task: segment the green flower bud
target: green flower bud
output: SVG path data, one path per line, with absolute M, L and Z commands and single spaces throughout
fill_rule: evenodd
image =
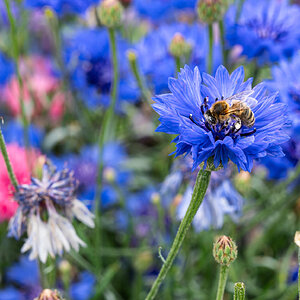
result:
M 130 50 L 127 50 L 126 54 L 129 61 L 132 62 L 136 61 L 137 57 L 136 52 L 132 49 L 128 49 Z
M 156 205 L 158 205 L 160 203 L 161 199 L 160 194 L 156 192 L 154 192 L 153 194 L 152 192 L 151 198 L 151 202 Z
M 234 300 L 245 300 L 245 284 L 242 282 L 237 282 L 236 284 L 235 282 L 234 289 Z
M 103 172 L 103 177 L 107 182 L 111 183 L 115 182 L 116 177 L 116 173 L 114 169 L 110 167 L 106 167 Z
M 229 266 L 229 264 L 233 262 L 236 259 L 237 255 L 237 247 L 234 241 L 229 237 L 225 236 L 220 236 L 214 244 L 213 251 L 213 255 L 215 259 L 219 264 Z
M 144 272 L 150 267 L 153 262 L 153 256 L 151 252 L 147 250 L 145 250 L 137 255 L 135 259 L 133 264 L 134 264 L 135 269 L 139 271 L 140 272 Z
M 178 33 L 175 33 L 171 42 L 169 48 L 170 53 L 175 57 L 179 58 L 184 56 L 184 57 L 188 56 L 191 50 L 191 45 L 185 41 L 185 40 L 182 34 L 177 32 Z
M 36 300 L 64 300 L 57 290 L 53 290 L 53 291 L 49 289 L 44 289 L 39 296 L 40 297 L 33 299 Z
M 212 24 L 213 23 L 221 20 L 227 9 L 228 4 L 228 0 L 199 0 L 197 6 L 197 10 L 199 19 L 203 22 L 208 24 Z
M 109 28 L 115 28 L 119 26 L 120 26 L 122 18 L 123 11 L 123 7 L 119 1 L 117 0 L 106 0 L 102 1 L 98 10 L 99 12 L 99 18 L 101 23 L 105 26 Z

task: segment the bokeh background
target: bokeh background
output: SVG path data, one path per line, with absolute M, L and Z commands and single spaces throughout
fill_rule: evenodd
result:
M 231 72 L 239 66 L 244 65 L 246 78 L 253 77 L 253 85 L 263 81 L 270 92 L 278 91 L 278 101 L 287 104 L 287 116 L 286 132 L 292 137 L 283 146 L 285 157 L 272 157 L 257 159 L 251 173 L 240 171 L 230 163 L 226 169 L 214 172 L 206 195 L 181 250 L 156 299 L 215 299 L 218 266 L 212 255 L 212 249 L 216 236 L 223 234 L 231 236 L 238 244 L 238 257 L 230 269 L 225 299 L 232 299 L 234 282 L 241 281 L 246 284 L 247 299 L 265 300 L 278 299 L 297 300 L 298 249 L 294 242 L 294 235 L 300 224 L 300 169 L 298 162 L 300 155 L 300 7 L 298 1 L 270 0 L 199 0 L 122 0 L 123 12 L 121 24 L 116 30 L 116 43 L 119 74 L 117 101 L 109 135 L 102 148 L 99 137 L 106 113 L 110 105 L 113 80 L 113 66 L 108 31 L 99 20 L 100 0 L 10 0 L 11 17 L 7 12 L 4 0 L 0 0 L 0 114 L 3 119 L 2 130 L 11 162 L 20 184 L 30 183 L 31 176 L 40 177 L 43 162 L 48 159 L 60 170 L 66 167 L 73 171 L 78 183 L 77 196 L 90 210 L 94 210 L 96 201 L 101 203 L 96 209 L 101 221 L 93 230 L 77 222 L 73 224 L 78 234 L 88 244 L 77 252 L 64 253 L 48 266 L 48 275 L 55 287 L 69 300 L 102 299 L 144 299 L 162 265 L 160 255 L 166 257 L 191 197 L 197 171 L 192 172 L 190 156 L 174 158 L 171 154 L 176 148 L 171 142 L 175 136 L 155 132 L 158 123 L 158 116 L 151 107 L 151 96 L 168 92 L 168 77 L 177 77 L 178 68 L 187 65 L 209 73 L 209 28 L 212 28 L 213 41 L 212 74 L 221 63 Z M 1 155 L 0 160 L 0 300 L 24 300 L 36 298 L 42 289 L 37 262 L 20 252 L 24 239 L 17 240 L 7 237 L 7 225 L 19 205 L 13 200 L 13 190 Z M 98 177 L 99 154 L 103 155 L 103 173 L 100 192 Z M 20 96 L 24 102 L 23 114 L 20 104 Z M 12 28 L 10 17 L 15 20 Z

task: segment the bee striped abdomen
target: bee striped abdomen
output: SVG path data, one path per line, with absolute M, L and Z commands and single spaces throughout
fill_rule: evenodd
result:
M 241 117 L 242 122 L 248 127 L 252 127 L 253 126 L 255 122 L 255 118 L 254 114 L 250 108 L 248 107 L 244 109 L 240 117 Z

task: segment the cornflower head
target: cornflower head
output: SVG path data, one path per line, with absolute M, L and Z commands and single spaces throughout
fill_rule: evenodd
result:
M 300 9 L 295 5 L 289 5 L 288 1 L 278 1 L 264 0 L 258 1 L 252 0 L 248 0 L 244 3 L 240 18 L 236 24 L 235 19 L 237 8 L 233 6 L 228 13 L 228 32 L 227 37 L 231 45 L 241 45 L 243 49 L 242 54 L 247 56 L 250 60 L 253 58 L 257 60 L 258 64 L 262 64 L 279 61 L 281 58 L 290 57 L 299 49 L 300 25 Z
M 262 162 L 267 168 L 269 178 L 274 179 L 278 179 L 285 178 L 289 169 L 293 168 L 297 163 L 300 158 L 300 124 L 299 120 L 300 114 L 300 55 L 296 54 L 290 61 L 286 60 L 282 60 L 279 65 L 272 67 L 272 79 L 267 82 L 268 88 L 272 91 L 278 90 L 281 102 L 286 104 L 288 108 L 288 116 L 292 126 L 288 126 L 287 131 L 291 138 L 288 142 L 283 145 L 283 150 L 286 156 L 284 159 L 279 159 L 273 158 L 263 159 Z
M 29 257 L 31 259 L 39 258 L 41 262 L 45 263 L 47 259 L 48 255 L 55 256 L 55 254 L 61 255 L 64 250 L 69 251 L 73 247 L 77 252 L 80 246 L 85 246 L 85 244 L 77 235 L 71 221 L 75 217 L 88 226 L 94 228 L 93 214 L 87 209 L 83 203 L 76 199 L 75 193 L 77 185 L 77 181 L 73 178 L 73 173 L 66 169 L 59 171 L 49 162 L 45 162 L 43 169 L 42 179 L 32 178 L 30 184 L 26 184 L 20 185 L 15 193 L 14 198 L 18 202 L 19 206 L 14 216 L 10 221 L 8 235 L 19 239 L 24 232 L 27 231 L 27 238 L 20 252 L 24 252 L 31 250 Z
M 111 84 L 112 86 L 112 68 L 109 51 L 109 38 L 106 29 L 97 29 L 79 28 L 64 36 L 64 43 L 65 63 L 68 67 L 72 81 L 72 85 L 88 106 L 93 108 L 102 105 L 105 107 L 109 107 Z M 120 66 L 119 101 L 123 104 L 116 106 L 118 110 L 123 105 L 124 101 L 129 102 L 133 102 L 137 101 L 139 94 L 137 86 L 130 71 L 128 61 L 122 58 L 129 47 L 128 43 L 125 40 L 118 37 L 117 42 L 117 46 L 120 54 L 119 58 Z
M 168 89 L 167 82 L 167 78 L 174 75 L 175 71 L 175 62 L 172 53 L 172 42 L 174 41 L 174 37 L 179 36 L 184 40 L 186 54 L 182 58 L 182 62 L 186 62 L 192 66 L 198 66 L 200 70 L 204 70 L 206 66 L 206 58 L 208 51 L 208 39 L 206 27 L 199 24 L 194 24 L 192 25 L 180 23 L 173 23 L 171 24 L 163 24 L 156 29 L 150 32 L 136 45 L 137 59 L 142 72 L 146 76 L 150 78 L 156 93 L 160 93 L 164 92 Z M 218 45 L 216 45 L 214 51 L 214 67 L 217 67 L 221 62 L 221 57 Z M 154 65 L 159 65 L 161 68 L 153 68 Z M 198 45 L 203 45 L 200 47 L 196 46 Z
M 184 154 L 192 154 L 194 171 L 203 162 L 205 168 L 209 159 L 213 161 L 214 167 L 227 166 L 230 159 L 240 169 L 251 172 L 254 159 L 264 157 L 268 155 L 280 157 L 284 155 L 280 145 L 288 140 L 288 135 L 282 130 L 286 122 L 285 105 L 277 102 L 277 94 L 268 94 L 263 83 L 251 88 L 252 79 L 244 80 L 244 72 L 243 67 L 239 67 L 230 75 L 224 66 L 218 68 L 214 77 L 203 72 L 201 76 L 197 66 L 193 71 L 187 65 L 178 75 L 178 79 L 169 78 L 169 88 L 172 93 L 155 96 L 153 108 L 160 116 L 160 124 L 156 131 L 178 135 L 173 141 L 176 145 L 175 157 Z

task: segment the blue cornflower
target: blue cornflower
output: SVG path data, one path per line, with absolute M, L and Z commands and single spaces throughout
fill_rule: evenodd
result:
M 228 16 L 228 33 L 227 37 L 231 45 L 241 45 L 243 49 L 242 53 L 251 59 L 253 58 L 257 59 L 258 64 L 262 64 L 279 61 L 281 58 L 290 57 L 299 49 L 300 35 L 300 9 L 295 5 L 288 5 L 289 1 L 267 0 L 246 0 L 242 8 L 241 16 L 236 25 L 235 20 L 235 13 L 236 7 L 232 7 L 229 11 Z
M 22 293 L 12 286 L 2 289 L 0 289 L 0 299 L 3 300 L 25 300 L 24 295 L 23 297 Z
M 6 84 L 12 75 L 14 71 L 13 63 L 2 53 L 0 51 L 0 86 Z
M 206 230 L 212 227 L 218 229 L 223 226 L 225 216 L 229 215 L 233 221 L 237 221 L 241 214 L 243 203 L 244 201 L 242 197 L 236 190 L 229 178 L 232 173 L 229 167 L 227 170 L 221 170 L 212 173 L 210 182 L 204 199 L 194 219 L 193 223 L 196 231 Z M 192 196 L 193 188 L 196 178 L 196 172 L 191 173 L 192 165 L 192 160 L 190 156 L 176 160 L 173 165 L 171 173 L 165 179 L 160 190 L 161 197 L 164 206 L 169 207 L 171 203 L 177 205 L 177 216 L 180 220 L 184 217 Z M 185 187 L 181 196 L 180 191 L 183 186 Z
M 32 8 L 42 9 L 48 7 L 54 10 L 58 15 L 71 14 L 81 14 L 85 12 L 90 6 L 97 4 L 100 0 L 26 0 L 25 3 L 25 7 Z
M 5 279 L 10 283 L 18 286 L 18 288 L 22 291 L 23 299 L 32 299 L 36 297 L 41 291 L 41 290 L 38 265 L 36 261 L 31 261 L 25 256 L 21 256 L 20 261 L 15 263 L 10 267 L 9 267 L 5 275 Z
M 73 216 L 90 227 L 94 227 L 93 216 L 81 201 L 77 200 L 75 194 L 77 183 L 72 172 L 66 169 L 59 171 L 53 166 L 48 163 L 44 164 L 42 179 L 32 178 L 32 184 L 27 184 L 19 185 L 15 193 L 14 198 L 18 202 L 19 206 L 15 214 L 9 224 L 9 235 L 19 239 L 26 230 L 28 237 L 21 250 L 23 252 L 31 250 L 29 258 L 34 259 L 38 257 L 44 264 L 49 254 L 53 257 L 56 254 L 61 255 L 64 250 L 68 251 L 73 247 L 77 252 L 80 246 L 86 245 L 77 235 L 71 221 Z
M 136 49 L 138 56 L 138 62 L 142 72 L 145 76 L 150 77 L 152 84 L 154 85 L 155 93 L 161 93 L 167 91 L 167 78 L 174 75 L 176 67 L 175 66 L 175 62 L 169 50 L 172 39 L 176 33 L 180 33 L 184 38 L 186 42 L 190 45 L 191 52 L 188 58 L 186 58 L 186 63 L 190 64 L 192 67 L 197 66 L 202 70 L 205 70 L 206 66 L 206 59 L 208 52 L 208 43 L 207 28 L 198 24 L 191 25 L 180 23 L 176 23 L 172 24 L 164 24 L 149 33 L 136 45 Z M 221 62 L 220 49 L 218 45 L 215 45 L 214 54 L 214 66 L 217 67 Z M 152 66 L 159 66 L 159 68 L 155 68 Z
M 82 272 L 79 277 L 79 281 L 77 282 L 72 283 L 70 289 L 70 294 L 73 300 L 87 300 L 91 298 L 93 296 L 95 287 L 96 280 L 94 276 L 91 274 L 87 272 Z
M 7 143 L 18 143 L 19 146 L 24 146 L 24 130 L 22 125 L 19 121 L 15 120 L 11 120 L 13 121 L 5 122 L 2 127 L 2 131 L 4 136 Z M 31 124 L 29 127 L 29 138 L 31 146 L 35 147 L 36 148 L 41 148 L 41 146 L 44 134 L 41 128 Z
M 97 29 L 79 28 L 70 35 L 65 37 L 64 41 L 65 45 L 65 59 L 70 71 L 73 84 L 75 89 L 82 99 L 86 102 L 89 107 L 95 107 L 99 105 L 108 106 L 110 99 L 110 94 L 112 79 L 112 66 L 109 49 L 109 40 L 107 30 L 103 29 Z M 129 46 L 124 40 L 118 38 L 117 45 L 118 49 L 120 66 L 119 69 L 120 73 L 119 100 L 130 102 L 134 102 L 138 100 L 139 92 L 136 83 L 131 74 L 127 60 L 125 58 L 125 53 Z M 120 109 L 119 105 L 116 106 Z
M 244 82 L 244 72 L 243 67 L 239 67 L 230 76 L 225 67 L 221 66 L 217 69 L 215 77 L 205 73 L 201 76 L 197 66 L 193 71 L 186 65 L 177 78 L 169 78 L 169 86 L 171 93 L 158 96 L 152 99 L 156 102 L 153 106 L 154 110 L 160 115 L 160 125 L 156 131 L 179 135 L 174 140 L 177 148 L 175 152 L 177 156 L 184 154 L 191 154 L 194 161 L 193 170 L 202 162 L 206 163 L 212 157 L 216 168 L 222 163 L 225 168 L 230 160 L 239 168 L 251 172 L 254 159 L 269 155 L 279 157 L 284 156 L 280 145 L 288 140 L 287 134 L 282 130 L 286 122 L 285 105 L 277 102 L 277 94 L 267 94 L 263 83 L 251 88 L 252 78 Z M 221 99 L 227 99 L 227 103 L 232 106 L 232 101 L 242 98 L 244 103 L 254 113 L 255 121 L 251 128 L 247 127 L 239 117 L 233 114 L 229 119 L 219 120 L 210 117 L 208 112 L 212 105 Z
M 287 130 L 287 131 L 291 138 L 288 142 L 282 145 L 283 151 L 286 155 L 284 159 L 268 158 L 262 159 L 262 163 L 266 166 L 269 172 L 268 176 L 272 179 L 278 179 L 285 178 L 289 170 L 295 166 L 300 158 L 300 84 L 300 55 L 296 54 L 290 61 L 282 60 L 279 65 L 272 68 L 272 80 L 267 81 L 268 88 L 272 91 L 278 90 L 280 100 L 288 106 L 288 117 L 292 124 Z
M 162 21 L 171 20 L 175 18 L 178 13 L 182 13 L 182 10 L 189 10 L 193 12 L 196 5 L 197 0 L 163 0 L 165 1 L 157 0 L 134 0 L 133 5 L 136 10 L 141 16 L 146 17 L 154 21 Z

